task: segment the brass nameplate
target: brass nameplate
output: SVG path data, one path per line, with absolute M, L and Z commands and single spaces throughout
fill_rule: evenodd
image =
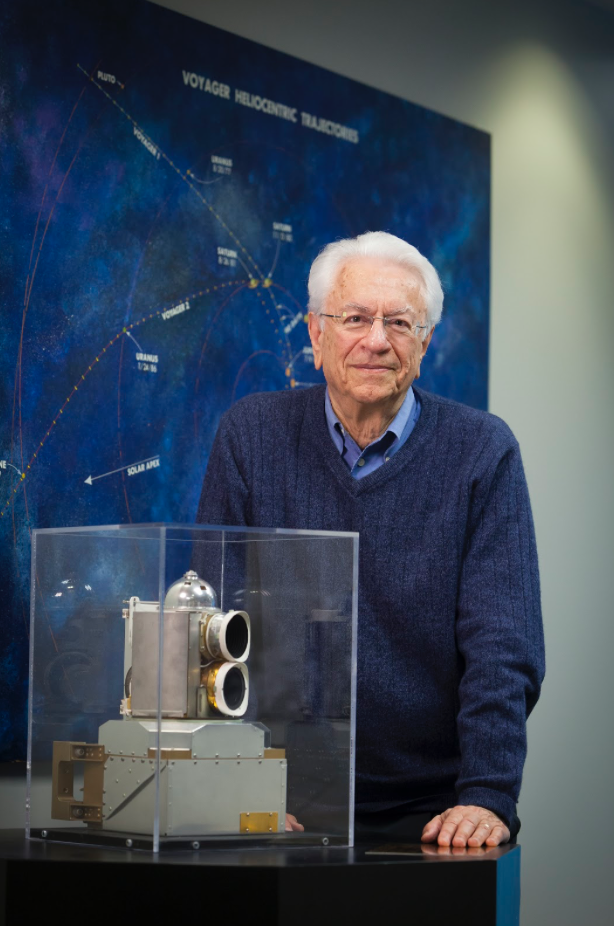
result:
M 240 814 L 240 833 L 244 834 L 253 833 L 261 834 L 266 833 L 273 833 L 278 831 L 278 812 L 246 812 Z

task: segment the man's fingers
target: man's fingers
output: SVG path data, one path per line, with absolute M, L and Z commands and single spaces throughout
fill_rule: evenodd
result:
M 453 808 L 446 817 L 438 837 L 438 844 L 442 846 L 449 846 L 457 833 L 458 829 L 465 819 L 463 811 L 458 808 Z M 466 835 L 459 835 L 459 841 L 454 844 L 462 846 L 466 844 Z M 464 832 L 469 828 L 472 833 L 476 823 L 465 826 Z
M 443 822 L 437 841 L 440 846 L 450 846 L 458 828 L 465 818 L 465 807 L 451 807 L 444 811 L 441 815 Z M 464 841 L 458 845 L 465 845 Z
M 491 847 L 508 842 L 510 838 L 510 831 L 496 814 L 481 807 L 458 805 L 435 816 L 423 829 L 422 842 L 427 843 L 436 841 L 439 847 L 467 848 L 478 848 L 484 845 Z
M 473 833 L 468 837 L 467 844 L 475 847 L 483 845 L 489 837 L 491 837 L 495 829 L 502 830 L 502 826 L 494 826 L 491 822 L 482 820 L 475 828 Z
M 287 813 L 285 821 L 285 832 L 304 832 L 304 826 L 297 821 L 296 817 L 292 814 Z
M 441 847 L 451 846 L 457 848 L 469 847 L 478 848 L 485 844 L 491 847 L 509 841 L 510 831 L 496 814 L 482 807 L 471 805 L 457 805 L 434 817 L 423 830 L 422 842 L 436 842 Z
M 497 846 L 509 842 L 510 838 L 510 831 L 505 825 L 497 825 L 492 828 L 492 830 L 486 841 L 487 846 Z
M 481 845 L 490 830 L 490 824 L 479 820 L 473 815 L 464 817 L 457 827 L 452 839 L 452 844 L 457 847 L 463 847 L 469 844 L 469 841 L 476 837 L 480 842 L 470 842 L 471 845 Z
M 442 826 L 443 818 L 441 814 L 438 814 L 430 821 L 424 827 L 421 838 L 423 842 L 432 842 L 437 838 Z

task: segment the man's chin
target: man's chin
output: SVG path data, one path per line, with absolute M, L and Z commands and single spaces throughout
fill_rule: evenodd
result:
M 378 404 L 398 398 L 399 392 L 395 384 L 382 382 L 378 383 L 370 381 L 358 384 L 350 390 L 349 394 L 354 401 L 363 404 Z

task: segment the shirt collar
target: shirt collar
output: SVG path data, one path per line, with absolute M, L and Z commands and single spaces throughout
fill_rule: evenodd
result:
M 401 436 L 414 410 L 416 400 L 412 386 L 410 387 L 398 412 L 384 433 L 375 440 L 379 441 L 391 432 L 397 440 Z M 339 450 L 341 450 L 343 443 L 343 438 L 346 432 L 342 424 L 334 412 L 330 398 L 328 387 L 327 386 L 325 397 L 325 412 L 329 430 L 333 439 Z

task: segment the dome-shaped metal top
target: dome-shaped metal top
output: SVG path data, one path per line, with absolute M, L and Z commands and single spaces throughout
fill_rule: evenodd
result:
M 189 569 L 183 577 L 169 587 L 165 599 L 165 607 L 184 610 L 190 610 L 216 607 L 216 593 L 210 584 L 199 577 L 195 571 Z

